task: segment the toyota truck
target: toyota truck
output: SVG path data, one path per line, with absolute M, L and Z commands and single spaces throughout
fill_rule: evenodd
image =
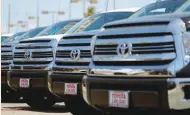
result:
M 50 91 L 55 95 L 63 99 L 66 105 L 66 106 L 71 113 L 75 115 L 89 114 L 91 112 L 98 115 L 100 113 L 92 108 L 86 104 L 82 97 L 82 90 L 81 88 L 82 78 L 86 73 L 87 72 L 90 60 L 91 59 L 90 44 L 92 38 L 99 30 L 104 24 L 110 22 L 127 18 L 137 10 L 140 8 L 129 8 L 131 9 L 117 10 L 99 13 L 92 16 L 84 20 L 84 21 L 81 25 L 71 29 L 78 32 L 79 33 L 70 34 L 63 37 L 58 44 L 58 46 L 56 52 L 56 56 L 55 63 L 53 67 L 53 71 L 52 73 L 48 78 L 48 86 Z
M 20 92 L 19 94 L 15 89 L 13 89 L 8 85 L 7 80 L 7 74 L 11 68 L 11 66 L 13 59 L 13 53 L 15 49 L 15 45 L 22 39 L 26 39 L 30 37 L 34 37 L 35 36 L 44 29 L 46 28 L 44 27 L 40 27 L 38 28 L 32 29 L 26 32 L 20 32 L 15 34 L 11 37 L 8 38 L 4 41 L 3 42 L 1 46 L 1 79 L 2 97 L 3 101 L 11 101 L 19 100 L 20 96 Z
M 6 44 L 5 46 L 6 41 L 8 41 L 18 37 L 22 35 L 25 32 L 21 32 L 17 33 L 10 37 L 5 39 L 3 42 L 3 45 L 1 45 L 1 95 L 2 99 L 0 100 L 6 101 L 11 100 L 10 97 L 11 99 L 11 95 L 7 95 L 9 94 L 13 92 L 15 91 L 13 90 L 8 86 L 7 81 L 7 72 L 9 69 L 9 65 L 11 64 L 12 60 L 12 50 L 11 46 L 10 46 Z M 16 98 L 19 96 L 14 95 L 16 96 L 12 97 L 12 98 Z
M 55 98 L 55 96 L 51 95 L 51 94 L 47 88 L 47 77 L 51 69 L 52 64 L 55 57 L 55 50 L 57 46 L 58 41 L 62 38 L 64 33 L 70 28 L 80 21 L 81 20 L 67 20 L 69 21 L 65 21 L 59 22 L 48 27 L 41 32 L 35 37 L 20 41 L 15 48 L 13 60 L 13 63 L 10 71 L 9 72 L 7 80 L 10 87 L 17 90 L 23 98 L 26 103 L 32 108 L 35 109 L 46 109 L 52 107 L 59 99 Z M 62 32 L 62 34 L 59 33 Z
M 83 77 L 82 84 L 83 97 L 86 102 L 97 109 L 108 112 L 112 112 L 124 110 L 125 111 L 146 109 L 169 110 L 179 110 L 190 109 L 190 32 L 189 34 L 190 26 L 190 13 L 188 12 L 184 13 L 180 12 L 178 13 L 168 14 L 153 16 L 148 16 L 137 18 L 124 20 L 111 23 L 105 25 L 103 30 L 94 37 L 91 43 L 93 55 L 88 69 L 87 75 Z

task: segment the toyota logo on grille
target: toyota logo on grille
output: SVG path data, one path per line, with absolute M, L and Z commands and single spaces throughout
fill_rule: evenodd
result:
M 24 56 L 25 59 L 30 59 L 32 56 L 32 52 L 31 52 L 28 50 L 26 50 Z
M 73 50 L 72 50 L 70 54 L 72 60 L 73 59 L 74 60 L 78 60 L 80 57 L 80 49 L 75 49 Z
M 117 53 L 119 56 L 126 57 L 131 53 L 132 45 L 128 43 L 123 43 L 125 44 L 119 44 L 117 48 Z

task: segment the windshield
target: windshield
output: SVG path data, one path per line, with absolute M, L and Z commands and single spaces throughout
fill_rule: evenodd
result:
M 188 1 L 179 8 L 176 12 L 190 12 L 190 0 Z
M 3 43 L 5 43 L 17 40 L 21 35 L 25 33 L 26 32 L 20 32 L 18 33 L 17 33 L 3 41 Z
M 79 21 L 63 21 L 65 22 L 60 22 L 52 25 L 48 27 L 38 34 L 37 36 L 40 36 L 53 35 L 57 34 L 60 30 L 62 30 L 62 34 L 64 34 L 69 28 L 70 27 L 71 27 L 77 23 Z M 63 27 L 63 31 L 62 29 Z
M 133 14 L 133 12 L 111 12 L 107 13 L 104 13 L 96 14 L 92 16 L 88 17 L 84 19 L 69 30 L 67 30 L 69 31 L 65 33 L 68 34 L 69 34 L 77 32 L 86 31 L 97 30 L 101 28 L 104 24 L 109 22 L 123 19 L 127 18 Z
M 42 28 L 38 28 L 30 30 L 19 37 L 17 40 L 21 40 L 34 37 L 40 32 L 44 29 L 46 28 L 44 27 L 40 27 Z
M 130 18 L 135 18 L 144 16 L 155 15 L 170 13 L 173 13 L 175 11 L 188 0 L 165 0 L 163 1 L 159 1 L 155 3 L 151 4 L 148 5 L 142 8 L 131 16 Z

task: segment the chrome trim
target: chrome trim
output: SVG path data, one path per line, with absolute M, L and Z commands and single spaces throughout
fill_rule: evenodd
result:
M 14 53 L 23 53 L 24 51 L 24 54 L 26 50 L 29 50 L 31 52 L 41 52 L 52 51 L 52 48 L 41 48 L 37 50 L 35 49 L 29 49 L 25 48 L 27 49 L 16 49 Z
M 77 48 L 79 48 L 81 50 L 90 50 L 90 45 L 88 46 L 75 46 L 61 47 L 62 46 L 57 47 L 57 51 L 70 50 L 68 51 L 75 50 Z
M 58 96 L 53 92 L 52 85 L 52 80 L 51 76 L 52 72 L 51 73 L 49 70 L 48 75 L 47 79 L 48 78 L 47 80 L 48 84 L 48 89 L 53 95 Z
M 53 61 L 53 57 L 49 57 L 51 58 L 33 58 L 29 59 L 21 58 L 15 58 L 14 57 L 13 62 L 31 62 L 35 61 L 35 62 L 48 61 Z
M 120 62 L 118 61 L 137 61 L 138 64 L 138 61 L 148 61 L 152 60 L 154 61 L 158 60 L 156 61 L 163 60 L 172 60 L 176 58 L 176 54 L 174 53 L 163 53 L 161 54 L 130 54 L 126 57 L 128 58 L 121 58 L 121 56 L 117 55 L 94 55 L 92 59 L 93 59 L 93 61 L 116 61 Z
M 111 39 L 112 38 L 108 39 L 97 39 L 95 45 L 95 46 L 98 45 L 117 45 L 122 43 L 126 43 L 127 41 L 127 43 L 136 44 L 151 43 L 162 43 L 169 42 L 173 42 L 174 40 L 172 36 L 162 36 L 156 37 L 152 36 L 154 37 L 150 37 L 134 38 L 129 38 L 125 37 L 127 38 L 123 38 Z
M 52 72 L 55 73 L 83 73 L 88 71 L 88 66 L 81 66 L 83 67 L 79 66 L 73 66 L 75 67 L 71 66 L 57 66 L 53 68 Z
M 68 44 L 72 45 L 72 43 L 74 47 L 74 44 L 73 43 L 83 44 L 84 43 L 90 43 L 91 41 L 90 37 L 89 39 L 77 38 L 75 39 L 63 39 L 63 41 L 60 41 L 59 44 L 65 45 L 63 44 Z M 81 39 L 79 40 L 76 42 L 77 39 Z M 59 47 L 61 47 L 60 45 Z
M 15 90 L 16 90 L 16 89 L 12 87 L 10 83 L 11 77 L 10 72 L 12 71 L 8 71 L 7 74 L 7 83 L 9 87 Z
M 80 62 L 90 62 L 91 59 L 89 58 L 81 58 L 78 60 L 77 61 L 70 58 L 60 58 L 56 57 L 56 62 L 77 62 L 75 63 Z
M 167 80 L 168 84 L 173 84 L 173 83 L 177 86 L 173 89 L 171 90 L 168 90 L 168 99 L 169 107 L 170 109 L 179 110 L 186 109 L 190 109 L 190 99 L 186 100 L 188 99 L 184 99 L 184 94 L 183 87 L 186 86 L 190 86 L 190 78 L 170 78 Z
M 52 68 L 53 62 L 52 62 L 48 64 L 40 64 L 36 65 L 32 64 L 23 65 L 15 64 L 11 67 L 11 70 L 41 70 L 39 71 L 44 70 L 45 70 L 49 71 L 53 69 Z M 42 69 L 35 69 L 37 68 L 44 68 Z M 21 68 L 19 69 L 13 69 L 15 68 Z M 28 66 L 29 69 L 27 69 Z
M 1 60 L 1 63 L 12 63 L 12 60 Z
M 82 87 L 82 92 L 83 96 L 82 94 L 84 100 L 86 100 L 84 101 L 90 105 L 90 102 L 88 98 L 89 97 L 88 92 L 88 87 L 86 86 L 84 86 L 84 80 L 86 83 L 87 77 L 86 75 L 84 76 L 82 82 L 83 80 Z
M 56 65 L 52 66 L 54 67 L 52 71 L 55 72 L 60 72 L 64 73 L 65 70 L 69 71 L 67 70 L 72 71 L 74 70 L 72 69 L 83 69 L 81 70 L 86 69 L 88 69 L 88 66 L 68 66 L 64 65 L 62 66 Z
M 12 51 L 8 52 L 1 52 L 1 56 L 2 55 L 8 56 L 7 55 L 9 56 L 10 54 L 12 56 L 13 52 L 12 54 Z M 2 49 L 1 48 L 1 50 L 2 50 Z

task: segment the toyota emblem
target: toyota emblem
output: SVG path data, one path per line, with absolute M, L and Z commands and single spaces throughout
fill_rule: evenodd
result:
M 30 59 L 32 56 L 32 52 L 31 52 L 28 50 L 26 50 L 24 56 L 25 59 Z
M 78 60 L 80 57 L 80 49 L 75 49 L 71 51 L 70 55 L 71 59 L 76 60 Z
M 125 44 L 119 44 L 117 48 L 117 54 L 122 57 L 127 57 L 130 53 L 131 55 L 132 45 L 128 43 L 123 43 Z

